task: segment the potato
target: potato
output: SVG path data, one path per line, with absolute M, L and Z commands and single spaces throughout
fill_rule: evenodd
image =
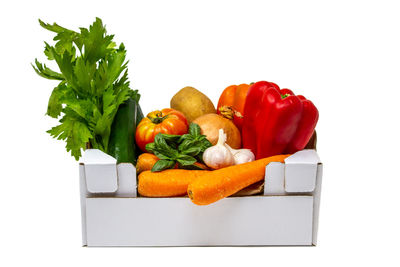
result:
M 189 123 L 201 116 L 205 114 L 214 113 L 215 115 L 216 111 L 215 106 L 209 98 L 198 90 L 192 87 L 184 87 L 171 98 L 170 104 L 171 108 L 175 109 L 183 113 L 186 117 Z

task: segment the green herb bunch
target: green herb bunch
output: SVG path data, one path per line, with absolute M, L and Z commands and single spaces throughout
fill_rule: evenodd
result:
M 105 27 L 100 19 L 96 18 L 95 22 L 88 28 L 81 28 L 78 33 L 55 24 L 47 24 L 39 20 L 40 26 L 56 34 L 53 40 L 56 41 L 55 45 L 49 45 L 46 41 L 44 52 L 48 60 L 55 61 L 60 71 L 52 70 L 37 60 L 32 65 L 37 74 L 45 78 L 61 82 L 54 88 L 50 97 L 46 114 L 54 118 L 59 118 L 60 124 L 47 132 L 55 138 L 66 141 L 66 148 L 77 161 L 81 155 L 81 149 L 85 149 L 87 144 L 102 151 L 107 152 L 112 122 L 119 106 L 130 97 L 138 101 L 140 96 L 137 92 L 130 89 L 127 73 L 126 51 L 122 42 L 118 47 L 113 41 L 113 35 L 107 35 Z
M 198 124 L 192 123 L 189 126 L 189 130 L 188 134 L 181 135 L 172 135 L 159 133 L 155 137 L 155 142 L 146 145 L 146 150 L 156 155 L 159 159 L 153 167 L 152 172 L 174 168 L 177 162 L 179 167 L 185 169 L 201 169 L 193 163 L 199 162 L 203 162 L 202 157 L 203 154 L 206 149 L 213 145 L 207 140 L 205 135 L 201 135 L 200 128 Z

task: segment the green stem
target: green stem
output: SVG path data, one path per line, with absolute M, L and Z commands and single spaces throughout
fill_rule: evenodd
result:
M 152 123 L 157 124 L 158 124 L 164 121 L 168 116 L 169 115 L 162 117 L 162 112 L 158 112 L 154 118 L 148 117 L 152 122 Z

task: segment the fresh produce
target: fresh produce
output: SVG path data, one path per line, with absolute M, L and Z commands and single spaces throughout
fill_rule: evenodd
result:
M 140 195 L 150 197 L 167 197 L 182 196 L 187 194 L 188 184 L 202 175 L 206 172 L 210 171 L 173 169 L 174 170 L 165 170 L 161 172 L 155 172 L 145 171 L 139 174 L 138 179 L 138 191 Z
M 137 96 L 137 99 L 129 98 L 125 103 L 121 104 L 116 114 L 112 125 L 108 150 L 108 154 L 112 156 L 117 159 L 117 163 L 121 163 L 125 162 L 131 163 L 135 165 L 138 155 L 139 150 L 136 146 L 135 141 L 135 133 L 136 127 L 140 120 L 143 118 L 141 114 L 140 107 L 138 104 L 139 100 Z
M 258 159 L 273 155 L 285 153 L 293 153 L 304 148 L 310 139 L 313 133 L 318 120 L 318 111 L 311 101 L 307 100 L 302 96 L 296 96 L 288 89 L 281 89 L 275 84 L 263 80 L 252 85 L 248 92 L 245 105 L 242 135 L 244 148 L 251 149 Z
M 250 84 L 241 84 L 239 85 L 233 85 L 229 86 L 224 90 L 219 99 L 217 107 L 217 113 L 223 116 L 228 119 L 233 120 L 233 122 L 238 128 L 240 130 L 242 129 L 244 109 L 245 102 L 248 91 Z
M 134 137 L 135 143 L 135 147 L 137 156 L 138 156 L 144 152 L 142 151 L 141 151 L 137 143 L 136 142 L 136 130 L 140 122 L 143 120 L 144 116 L 143 112 L 140 106 L 141 105 L 138 105 L 136 121 L 135 134 L 135 139 Z
M 227 144 L 224 145 L 229 149 L 232 154 L 234 158 L 234 164 L 236 165 L 245 163 L 250 162 L 255 160 L 255 156 L 250 149 L 234 149 L 232 148 Z
M 215 107 L 210 99 L 205 95 L 198 90 L 192 87 L 185 87 L 175 94 L 172 98 L 170 102 L 171 109 L 172 108 L 182 112 L 186 117 L 189 123 L 193 121 L 197 118 L 205 114 L 216 113 Z
M 236 126 L 234 125 L 232 121 L 221 116 L 216 114 L 207 114 L 200 117 L 193 121 L 195 123 L 199 125 L 201 129 L 201 133 L 207 136 L 207 138 L 213 145 L 217 144 L 219 135 L 219 129 L 223 129 L 224 133 L 226 133 L 227 137 L 226 143 L 233 148 L 237 149 L 241 147 L 241 136 L 240 132 Z
M 155 172 L 145 171 L 139 174 L 138 179 L 138 191 L 140 195 L 150 197 L 165 197 L 182 196 L 188 193 L 190 197 L 195 204 L 204 205 L 209 204 L 225 197 L 229 196 L 250 185 L 264 178 L 265 174 L 265 166 L 271 162 L 283 162 L 288 155 L 279 155 L 243 164 L 212 171 L 181 170 L 181 169 L 165 170 L 161 172 Z
M 39 20 L 42 27 L 57 34 L 54 38 L 56 42 L 53 46 L 45 42 L 45 48 L 44 53 L 50 61 L 54 60 L 60 71 L 54 71 L 36 59 L 33 67 L 37 74 L 45 78 L 59 81 L 59 83 L 53 90 L 48 103 L 47 115 L 54 118 L 59 118 L 60 124 L 47 132 L 55 138 L 66 141 L 66 148 L 77 161 L 81 155 L 81 150 L 87 146 L 108 152 L 112 123 L 120 105 L 130 98 L 138 100 L 138 92 L 130 89 L 127 72 L 126 50 L 122 43 L 117 47 L 113 40 L 113 35 L 107 35 L 101 19 L 96 18 L 95 22 L 88 28 L 80 28 L 80 33 L 70 30 L 55 24 L 47 24 Z
M 314 135 L 317 122 L 318 122 L 319 114 L 318 110 L 312 102 L 301 95 L 296 95 L 301 101 L 303 108 L 302 114 L 295 133 L 285 150 L 284 153 L 290 153 L 292 154 L 305 148 L 311 140 Z M 293 95 L 295 94 L 289 89 L 282 89 L 281 93 Z
M 279 155 L 262 159 L 247 163 L 232 166 L 213 171 L 205 172 L 201 175 L 189 183 L 187 191 L 192 202 L 198 205 L 207 205 L 229 196 L 250 185 L 264 179 L 265 175 L 265 166 L 271 162 L 283 162 L 285 158 L 290 155 Z
M 154 142 L 146 145 L 146 150 L 155 154 L 160 160 L 156 162 L 152 169 L 153 172 L 174 168 L 177 163 L 179 168 L 200 170 L 198 169 L 204 169 L 204 167 L 195 163 L 201 162 L 203 153 L 211 144 L 204 135 L 201 135 L 199 126 L 192 122 L 189 127 L 189 132 L 181 136 L 179 135 L 157 134 L 155 138 Z
M 142 153 L 138 158 L 136 166 L 136 171 L 138 174 L 144 171 L 151 170 L 156 163 L 159 159 L 158 157 L 153 154 L 149 153 Z
M 278 90 L 280 89 L 279 86 L 274 83 L 270 82 L 259 82 L 252 85 L 249 89 L 248 94 L 246 98 L 245 104 L 244 115 L 247 117 L 243 120 L 242 137 L 243 147 L 250 149 L 255 154 L 257 159 L 257 140 L 266 137 L 266 133 L 261 132 L 261 129 L 257 129 L 256 126 L 263 125 L 266 120 L 266 114 L 262 114 L 261 110 L 263 103 L 263 91 L 260 87 L 260 83 L 266 88 L 274 87 Z
M 146 145 L 155 141 L 155 137 L 158 133 L 162 133 L 176 135 L 181 135 L 187 133 L 188 129 L 188 123 L 184 115 L 180 112 L 176 110 L 167 108 L 161 110 L 157 110 L 149 113 L 146 117 L 142 119 L 137 127 L 135 137 L 136 143 L 142 151 L 146 151 Z
M 136 167 L 136 171 L 138 174 L 144 171 L 151 170 L 154 166 L 160 159 L 156 156 L 154 154 L 148 153 L 142 153 L 138 158 Z M 204 164 L 199 162 L 195 162 L 194 165 L 196 165 L 192 168 L 196 168 L 200 170 L 209 170 L 209 168 Z M 179 168 L 179 164 L 177 162 L 174 167 L 175 169 Z
M 249 162 L 256 160 L 254 154 L 248 149 L 234 149 L 224 142 L 226 142 L 226 136 L 221 128 L 219 131 L 219 138 L 217 144 L 207 149 L 206 150 L 203 155 L 203 160 L 205 164 L 209 167 L 213 169 L 218 169 L 226 167 L 233 165 L 237 165 Z
M 235 161 L 234 157 L 229 148 L 225 146 L 226 136 L 224 133 L 223 129 L 219 129 L 219 138 L 217 144 L 211 147 L 207 148 L 203 154 L 203 160 L 205 164 L 209 167 L 213 169 L 218 169 L 234 165 Z

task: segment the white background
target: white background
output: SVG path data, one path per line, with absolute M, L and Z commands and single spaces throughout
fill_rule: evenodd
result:
M 399 196 L 400 178 L 398 165 L 399 159 L 400 22 L 399 9 L 395 1 L 295 1 L 169 1 L 97 1 L 3 1 L 0 13 L 1 28 L 0 95 L 1 136 L 0 251 L 0 266 L 104 266 L 151 265 L 222 266 L 226 265 L 257 266 L 306 266 L 378 264 L 384 266 L 399 264 L 400 234 Z M 123 41 L 128 51 L 130 80 L 142 95 L 141 103 L 145 112 L 169 106 L 170 97 L 184 86 L 191 85 L 203 91 L 216 103 L 220 93 L 227 85 L 262 80 L 271 81 L 305 95 L 315 103 L 320 112 L 318 150 L 325 165 L 320 218 L 319 243 L 317 247 L 237 248 L 81 248 L 80 209 L 78 187 L 78 164 L 67 153 L 62 142 L 53 139 L 44 132 L 57 122 L 45 115 L 49 95 L 56 83 L 37 76 L 29 64 L 37 57 L 44 61 L 43 41 L 51 41 L 53 35 L 40 27 L 37 19 L 56 23 L 76 30 L 93 22 L 96 16 L 101 17 L 109 32 L 115 34 L 117 42 Z

